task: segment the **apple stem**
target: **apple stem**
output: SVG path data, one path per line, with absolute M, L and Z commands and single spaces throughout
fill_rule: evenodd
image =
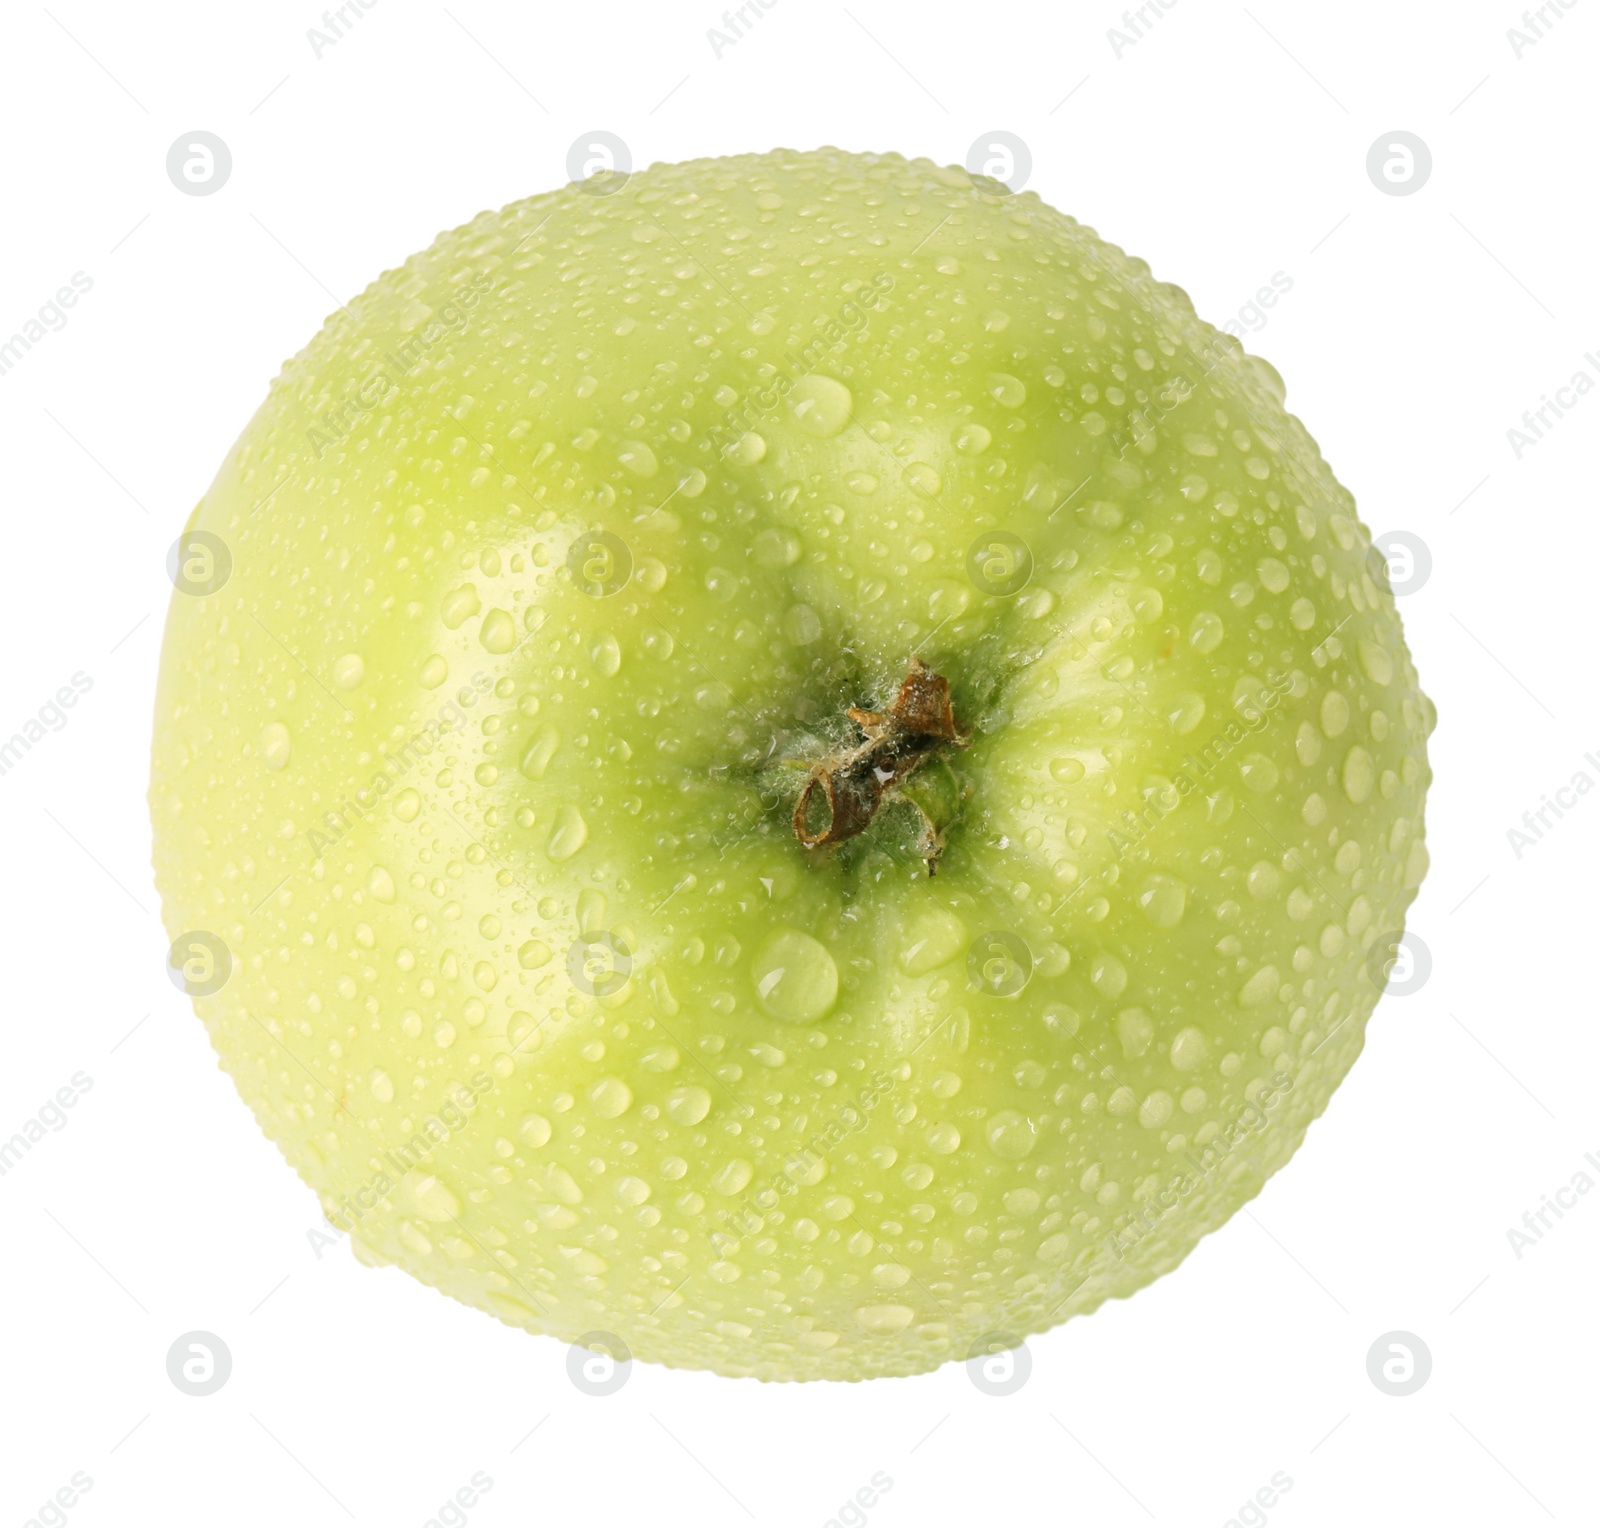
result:
M 798 841 L 809 849 L 832 846 L 864 833 L 884 806 L 901 800 L 911 806 L 922 820 L 916 849 L 932 877 L 944 845 L 941 831 L 921 801 L 902 789 L 921 765 L 952 747 L 966 748 L 970 740 L 955 723 L 948 680 L 928 669 L 920 657 L 912 656 L 898 696 L 885 714 L 851 706 L 846 714 L 859 730 L 860 741 L 812 764 L 794 811 L 793 826 Z

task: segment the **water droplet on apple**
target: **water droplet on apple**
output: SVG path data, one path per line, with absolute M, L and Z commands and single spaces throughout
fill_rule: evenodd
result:
M 1091 983 L 1108 998 L 1117 998 L 1125 989 L 1128 982 L 1128 973 L 1124 964 L 1113 954 L 1103 951 L 1097 954 L 1091 962 L 1089 975 Z
M 1270 593 L 1282 593 L 1289 585 L 1291 576 L 1288 568 L 1279 558 L 1267 557 L 1259 560 L 1257 566 L 1257 576 L 1263 587 Z
M 1139 1122 L 1147 1128 L 1155 1128 L 1165 1123 L 1172 1114 L 1174 1103 L 1170 1093 L 1163 1090 L 1156 1090 L 1146 1096 L 1139 1107 Z
M 735 1158 L 724 1162 L 709 1179 L 709 1186 L 718 1194 L 731 1197 L 740 1193 L 747 1187 L 754 1174 L 754 1165 L 745 1159 Z
M 447 593 L 441 602 L 440 615 L 443 624 L 453 631 L 480 609 L 480 603 L 478 593 L 474 585 L 467 583 L 459 586 Z
M 969 944 L 967 925 L 951 910 L 936 906 L 923 909 L 910 920 L 905 930 L 898 958 L 900 965 L 909 975 L 920 976 L 932 971 L 956 958 Z
M 1174 1038 L 1169 1049 L 1169 1057 L 1174 1067 L 1181 1071 L 1192 1071 L 1202 1063 L 1206 1055 L 1208 1044 L 1205 1032 L 1193 1025 L 1184 1028 Z
M 754 465 L 763 460 L 767 452 L 767 442 L 758 432 L 750 431 L 742 435 L 726 452 L 727 459 L 733 464 L 739 466 Z
M 1375 765 L 1371 756 L 1364 748 L 1356 744 L 1346 754 L 1341 771 L 1341 782 L 1345 795 L 1354 804 L 1360 804 L 1369 797 L 1376 777 Z
M 808 433 L 821 438 L 833 437 L 848 423 L 853 403 L 851 392 L 845 385 L 830 377 L 812 374 L 800 379 L 789 393 L 789 407 L 797 423 Z
M 340 657 L 335 663 L 333 669 L 333 676 L 336 686 L 343 690 L 352 690 L 361 684 L 365 673 L 365 661 L 359 654 L 349 653 Z
M 1025 384 L 1013 375 L 996 372 L 989 377 L 986 385 L 989 395 L 1004 408 L 1014 409 L 1020 407 L 1027 397 Z
M 659 460 L 649 444 L 639 440 L 623 441 L 617 458 L 623 466 L 640 478 L 647 479 L 654 476 L 659 469 Z
M 866 1331 L 874 1335 L 891 1335 L 905 1329 L 916 1316 L 912 1308 L 898 1304 L 872 1304 L 857 1307 L 854 1313 L 858 1324 Z
M 1328 738 L 1335 738 L 1341 735 L 1348 725 L 1350 712 L 1347 698 L 1339 690 L 1330 690 L 1323 698 L 1320 709 L 1320 721 L 1323 732 Z
M 569 859 L 583 847 L 588 838 L 588 825 L 580 810 L 573 804 L 565 804 L 557 809 L 546 849 L 547 854 L 552 861 L 560 863 Z
M 1168 929 L 1176 927 L 1182 920 L 1186 909 L 1188 890 L 1183 882 L 1173 877 L 1158 874 L 1148 877 L 1138 895 L 1138 904 L 1146 919 L 1157 928 Z
M 1057 1265 L 1065 1262 L 1071 1251 L 1073 1238 L 1067 1233 L 1057 1233 L 1045 1239 L 1039 1246 L 1036 1253 L 1040 1261 L 1048 1265 Z
M 554 726 L 546 725 L 534 734 L 522 756 L 519 766 L 522 773 L 529 779 L 537 780 L 542 778 L 552 758 L 561 745 L 561 734 Z
M 519 947 L 517 953 L 519 964 L 525 969 L 538 969 L 550 961 L 553 953 L 548 945 L 537 939 L 530 939 Z
M 997 1157 L 1006 1160 L 1020 1160 L 1031 1153 L 1038 1141 L 1037 1127 L 1034 1121 L 1019 1112 L 1007 1110 L 994 1115 L 984 1124 L 985 1136 L 990 1149 Z
M 1267 965 L 1257 970 L 1241 988 L 1237 999 L 1243 1007 L 1256 1007 L 1267 1003 L 1276 995 L 1280 982 L 1279 972 L 1275 966 Z
M 454 1192 L 436 1176 L 413 1171 L 405 1173 L 399 1184 L 402 1199 L 423 1219 L 434 1222 L 448 1222 L 459 1218 L 462 1206 Z
M 1276 763 L 1265 754 L 1253 752 L 1240 761 L 1239 770 L 1241 782 L 1250 790 L 1258 794 L 1270 793 L 1279 784 L 1280 772 Z
M 1201 611 L 1191 623 L 1188 640 L 1195 651 L 1204 654 L 1212 652 L 1222 641 L 1225 633 L 1223 622 L 1214 612 Z
M 1379 686 L 1388 686 L 1393 678 L 1393 659 L 1385 648 L 1364 639 L 1357 646 L 1358 657 L 1362 668 L 1369 679 Z
M 709 1113 L 713 1098 L 705 1088 L 693 1084 L 672 1089 L 665 1099 L 665 1109 L 669 1117 L 676 1123 L 687 1126 L 697 1124 Z
M 603 1077 L 589 1087 L 588 1096 L 591 1108 L 598 1117 L 606 1119 L 618 1117 L 629 1109 L 633 1100 L 632 1091 L 625 1082 L 615 1077 Z
M 269 723 L 261 732 L 260 744 L 263 761 L 270 770 L 279 771 L 287 767 L 291 756 L 291 738 L 287 726 L 280 722 Z
M 798 604 L 789 608 L 784 617 L 784 634 L 795 647 L 806 647 L 817 641 L 822 633 L 822 623 L 816 611 L 810 605 Z
M 481 624 L 479 636 L 482 646 L 491 653 L 501 654 L 511 651 L 517 640 L 515 622 L 507 611 L 495 607 L 486 614 Z
M 1124 1059 L 1133 1060 L 1143 1056 L 1148 1049 L 1154 1034 L 1154 1025 L 1148 1014 L 1143 1008 L 1131 1007 L 1121 1010 L 1116 1017 L 1115 1026 Z
M 771 937 L 758 952 L 752 967 L 752 979 L 763 1008 L 770 1016 L 790 1023 L 811 1023 L 823 1017 L 834 1007 L 838 990 L 838 969 L 828 949 L 813 937 L 795 929 L 783 929 Z

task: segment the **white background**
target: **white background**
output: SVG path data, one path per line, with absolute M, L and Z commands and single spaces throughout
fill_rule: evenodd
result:
M 1596 394 L 1517 458 L 1506 431 L 1581 368 L 1600 381 L 1600 309 L 1594 282 L 1597 0 L 1579 0 L 1517 57 L 1520 3 L 1174 4 L 1131 45 L 1111 43 L 1121 4 L 976 6 L 888 0 L 779 0 L 717 57 L 715 0 L 531 8 L 492 0 L 379 0 L 318 58 L 313 5 L 51 2 L 5 22 L 0 340 L 81 270 L 94 287 L 0 382 L 5 525 L 0 737 L 13 732 L 79 670 L 94 688 L 0 783 L 7 945 L 0 1139 L 82 1070 L 94 1086 L 1 1182 L 0 1526 L 25 1523 L 78 1470 L 94 1484 L 65 1515 L 70 1524 L 422 1524 L 479 1470 L 494 1481 L 466 1521 L 824 1525 L 878 1471 L 894 1483 L 862 1517 L 874 1528 L 1000 1520 L 1104 1526 L 1593 1523 L 1600 1192 L 1582 1199 L 1518 1258 L 1506 1232 L 1600 1154 L 1594 983 L 1600 792 L 1517 855 L 1506 834 L 1581 769 L 1600 783 L 1594 595 Z M 1003 128 L 1030 145 L 1033 190 L 1145 259 L 1220 324 L 1280 271 L 1293 285 L 1247 344 L 1269 358 L 1372 529 L 1422 537 L 1433 572 L 1401 605 L 1413 654 L 1440 714 L 1427 832 L 1434 865 L 1410 920 L 1434 959 L 1422 990 L 1380 1004 L 1363 1057 L 1290 1167 L 1180 1269 L 1140 1295 L 1030 1341 L 1028 1383 L 1003 1398 L 982 1394 L 959 1363 L 916 1379 L 796 1388 L 636 1366 L 612 1397 L 579 1393 L 559 1342 L 525 1336 L 311 1238 L 317 1204 L 254 1126 L 165 970 L 143 797 L 169 546 L 281 361 L 374 276 L 474 214 L 564 182 L 569 145 L 598 128 L 624 138 L 636 164 L 822 142 L 962 163 L 975 139 Z M 233 175 L 215 196 L 182 196 L 164 173 L 169 144 L 201 128 L 230 145 Z M 165 1372 L 173 1339 L 198 1328 L 226 1341 L 233 1374 L 208 1398 L 181 1394 Z M 1433 174 L 1413 196 L 1383 195 L 1366 175 L 1368 146 L 1401 128 L 1430 146 Z M 1397 1328 L 1423 1339 L 1434 1368 L 1416 1394 L 1386 1395 L 1367 1377 L 1368 1348 Z M 1279 1471 L 1294 1483 L 1270 1508 L 1238 1512 Z

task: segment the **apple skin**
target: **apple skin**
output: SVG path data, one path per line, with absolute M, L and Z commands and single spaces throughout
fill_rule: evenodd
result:
M 172 600 L 160 675 L 151 791 L 157 880 L 170 935 L 209 930 L 233 952 L 228 984 L 195 1004 L 241 1096 L 358 1251 L 513 1324 L 570 1340 L 605 1331 L 643 1360 L 777 1380 L 909 1374 L 1038 1332 L 1170 1270 L 1286 1162 L 1358 1054 L 1379 989 L 1369 971 L 1422 880 L 1426 737 L 1433 723 L 1365 529 L 1266 365 L 1197 319 L 1186 296 L 1064 214 L 929 162 L 825 149 L 656 166 L 606 194 L 570 187 L 482 215 L 375 282 L 286 366 L 190 520 L 232 553 L 224 587 Z M 805 850 L 788 821 L 806 764 L 846 735 L 845 708 L 888 704 L 915 654 L 947 679 L 969 743 L 920 777 L 948 822 L 936 877 L 916 855 L 911 809 L 887 808 L 850 844 Z

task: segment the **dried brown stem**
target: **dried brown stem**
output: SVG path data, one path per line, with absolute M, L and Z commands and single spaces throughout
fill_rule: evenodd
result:
M 969 739 L 960 732 L 953 713 L 948 680 L 930 671 L 919 657 L 912 657 L 898 696 L 885 714 L 852 707 L 846 712 L 861 734 L 861 741 L 815 763 L 796 804 L 792 823 L 799 842 L 812 849 L 841 843 L 865 831 L 885 803 L 901 797 L 898 789 L 920 765 L 948 747 L 966 748 Z M 943 844 L 938 829 L 919 807 L 925 827 L 918 845 L 932 875 Z M 811 818 L 819 790 L 828 815 L 814 832 Z

